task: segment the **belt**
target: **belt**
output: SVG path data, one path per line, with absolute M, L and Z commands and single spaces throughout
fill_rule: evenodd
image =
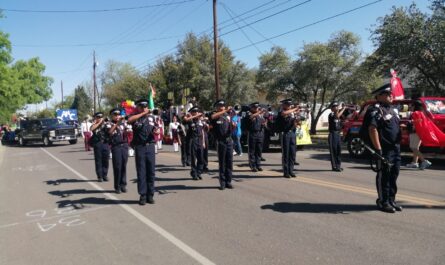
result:
M 282 132 L 284 133 L 295 132 L 295 130 L 293 128 L 292 130 L 284 131 Z
M 124 142 L 125 143 L 121 143 L 117 144 L 111 146 L 114 147 L 126 146 L 124 145 L 128 146 L 128 143 Z
M 217 141 L 227 141 L 232 140 L 232 138 L 230 135 L 229 137 L 223 138 L 217 138 Z

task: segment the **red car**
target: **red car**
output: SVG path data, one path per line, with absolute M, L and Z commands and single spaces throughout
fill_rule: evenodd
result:
M 354 111 L 346 118 L 343 124 L 343 138 L 344 142 L 347 142 L 347 147 L 350 155 L 354 157 L 362 156 L 365 152 L 365 149 L 359 135 L 359 131 L 362 124 L 364 116 L 368 107 L 376 102 L 374 101 L 368 101 L 360 107 L 360 111 Z M 445 97 L 422 97 L 418 99 L 423 102 L 425 112 L 426 116 L 434 122 L 438 128 L 445 132 Z M 410 114 L 411 106 L 414 100 L 410 99 L 403 100 L 394 100 L 393 105 L 398 111 L 400 118 L 400 124 L 406 125 L 410 118 Z M 402 149 L 409 149 L 409 134 L 405 126 L 401 126 L 402 133 L 401 146 Z M 443 153 L 444 151 L 439 146 L 435 147 L 421 147 L 422 152 L 428 152 Z

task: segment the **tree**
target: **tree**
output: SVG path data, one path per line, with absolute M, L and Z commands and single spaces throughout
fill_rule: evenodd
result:
M 91 110 L 93 106 L 92 100 L 88 95 L 86 90 L 85 87 L 81 86 L 77 86 L 77 87 L 74 92 L 74 98 L 70 108 L 73 109 L 77 109 L 78 115 L 78 119 L 81 120 L 89 114 L 92 115 Z
M 360 65 L 361 53 L 359 49 L 359 39 L 355 34 L 348 32 L 342 31 L 332 35 L 328 43 L 321 43 L 317 42 L 306 44 L 296 59 L 292 61 L 282 48 L 273 48 L 271 52 L 260 57 L 259 80 L 267 83 L 267 88 L 268 98 L 276 99 L 278 95 L 296 98 L 299 102 L 309 104 L 312 116 L 311 133 L 316 134 L 316 125 L 323 112 L 329 108 L 329 104 L 334 101 L 346 100 L 351 94 L 355 94 L 359 91 L 367 91 L 372 87 L 374 87 L 378 79 L 374 74 L 363 71 Z
M 50 98 L 52 94 L 50 87 L 52 82 L 52 78 L 43 75 L 46 67 L 40 62 L 38 58 L 32 58 L 26 61 L 24 60 L 19 60 L 13 63 L 13 59 L 11 55 L 11 44 L 6 33 L 0 31 L 0 121 L 4 122 L 9 120 L 11 116 L 16 110 L 21 109 L 27 104 L 40 103 Z
M 175 96 L 175 103 L 179 104 L 183 96 L 183 92 L 186 88 L 190 89 L 190 95 L 195 96 L 200 105 L 205 109 L 210 109 L 215 99 L 214 69 L 213 44 L 211 40 L 208 36 L 198 37 L 192 33 L 186 36 L 184 41 L 178 45 L 178 52 L 174 55 L 167 56 L 159 60 L 148 72 L 148 79 L 154 83 L 157 89 L 158 100 L 161 102 L 166 101 L 168 92 L 173 92 Z M 220 42 L 219 47 L 220 79 L 222 97 L 226 99 L 229 104 L 247 102 L 253 99 L 257 94 L 254 88 L 254 74 L 247 68 L 245 64 L 235 59 L 230 50 L 223 42 Z
M 128 99 L 136 100 L 143 97 L 147 98 L 148 92 L 148 82 L 131 64 L 114 61 L 108 61 L 105 65 L 105 70 L 100 75 L 100 81 L 102 86 L 103 96 L 108 107 L 115 107 L 125 100 Z
M 369 62 L 369 67 L 379 69 L 380 71 L 389 72 L 389 68 L 394 68 L 398 70 L 400 76 L 404 77 L 413 86 L 421 92 L 439 95 L 443 95 L 445 90 L 445 2 L 444 0 L 431 1 L 431 6 L 432 14 L 423 13 L 417 7 L 415 2 L 408 7 L 403 7 L 393 8 L 392 13 L 379 19 L 379 23 L 372 32 L 374 44 L 378 48 Z

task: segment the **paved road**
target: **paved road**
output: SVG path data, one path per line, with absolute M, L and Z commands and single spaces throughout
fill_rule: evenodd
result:
M 219 191 L 215 171 L 217 167 L 215 155 L 210 156 L 212 173 L 199 182 L 191 180 L 188 169 L 179 166 L 179 155 L 166 150 L 157 155 L 157 191 L 155 205 L 139 206 L 136 188 L 134 159 L 130 158 L 128 166 L 129 192 L 125 194 L 114 194 L 112 182 L 96 183 L 92 152 L 84 152 L 81 145 L 59 145 L 44 149 L 37 145 L 30 147 L 0 147 L 0 264 L 445 264 L 445 168 L 437 166 L 440 161 L 434 161 L 436 166 L 429 170 L 402 170 L 399 182 L 399 198 L 405 209 L 402 213 L 388 214 L 375 210 L 374 173 L 370 172 L 365 163 L 345 159 L 343 173 L 331 172 L 327 152 L 320 150 L 306 150 L 298 153 L 298 159 L 301 164 L 297 180 L 280 178 L 280 153 L 266 153 L 265 171 L 253 174 L 247 170 L 246 157 L 235 157 L 235 190 Z

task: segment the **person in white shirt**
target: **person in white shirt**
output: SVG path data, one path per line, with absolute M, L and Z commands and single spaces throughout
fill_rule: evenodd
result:
M 169 136 L 172 140 L 173 142 L 174 152 L 178 152 L 179 150 L 179 139 L 178 128 L 180 125 L 180 124 L 177 120 L 177 115 L 173 116 L 173 120 L 169 125 Z
M 93 124 L 89 121 L 91 117 L 87 116 L 81 124 L 81 128 L 82 136 L 84 139 L 85 147 L 85 151 L 91 151 L 91 147 L 88 143 L 88 142 L 92 135 L 90 128 L 92 125 Z

